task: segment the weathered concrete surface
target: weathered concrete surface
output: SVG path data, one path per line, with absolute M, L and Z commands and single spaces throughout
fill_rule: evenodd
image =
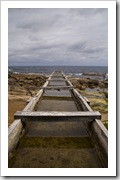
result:
M 15 161 L 10 163 L 8 167 L 19 168 L 68 168 L 100 168 L 102 167 L 99 160 L 96 152 L 93 146 L 91 139 L 88 137 L 37 137 L 25 137 L 21 142 L 19 147 L 18 152 L 15 158 Z
M 16 160 L 13 164 L 13 168 L 36 168 L 100 168 L 101 166 L 101 165 L 97 156 L 95 149 L 91 148 L 83 148 L 81 149 L 77 148 L 77 149 L 65 147 L 63 148 L 55 148 L 43 147 L 39 148 L 35 147 L 32 148 L 28 147 L 19 148 L 19 151 L 17 155 Z
M 63 81 L 49 81 L 49 84 L 47 85 L 52 86 L 65 86 L 66 84 L 66 82 L 65 81 L 61 82 Z
M 73 112 L 67 111 L 68 112 L 64 111 L 37 111 L 31 112 L 21 111 L 17 111 L 14 115 L 15 118 L 18 119 L 20 118 L 22 121 L 33 121 L 50 122 L 56 122 L 60 121 L 58 122 L 64 121 L 68 122 L 83 121 L 88 121 L 86 122 L 90 121 L 90 122 L 96 119 L 101 119 L 101 114 L 97 111 L 93 112 L 85 111 L 87 112 L 81 111 L 83 112 L 79 111 L 71 111 Z
M 70 91 L 68 90 L 59 90 L 61 91 L 55 90 L 45 90 L 44 95 L 43 93 L 43 98 L 44 96 L 48 96 L 57 97 L 55 96 L 62 97 L 71 97 Z
M 104 167 L 108 167 L 108 134 L 107 130 L 103 124 L 97 120 L 94 121 L 90 123 L 88 123 L 88 129 L 90 133 L 94 143 L 94 145 L 96 148 L 99 156 Z
M 37 111 L 77 111 L 77 108 L 74 102 L 75 101 L 68 101 L 60 100 L 62 101 L 56 100 L 43 100 L 39 102 L 37 107 Z M 52 107 L 51 105 L 52 103 Z
M 19 119 L 20 120 L 15 120 L 10 126 L 8 130 L 8 153 L 9 155 L 11 151 L 12 152 L 17 145 L 18 141 L 19 143 L 20 138 L 22 135 L 23 128 L 23 124 L 21 120 Z
M 53 80 L 59 80 L 57 81 L 61 80 L 64 80 L 66 78 L 54 76 L 50 79 Z
M 87 137 L 89 136 L 86 128 L 83 122 L 82 121 L 80 122 L 32 122 L 27 134 L 27 136 L 36 137 L 44 136 L 45 137 L 50 137 L 48 136 L 53 137 Z

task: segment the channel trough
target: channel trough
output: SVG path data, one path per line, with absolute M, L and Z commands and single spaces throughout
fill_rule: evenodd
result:
M 56 70 L 49 77 L 44 85 L 40 89 L 36 96 L 34 96 L 23 110 L 24 111 L 17 111 L 14 115 L 14 121 L 9 128 L 8 145 L 8 162 L 9 168 L 108 168 L 108 134 L 107 130 L 104 126 L 101 121 L 101 115 L 98 111 L 94 112 L 87 101 L 87 99 L 80 94 L 78 92 L 72 85 L 63 72 Z

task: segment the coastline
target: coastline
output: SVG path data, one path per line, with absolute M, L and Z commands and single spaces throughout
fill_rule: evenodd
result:
M 39 87 L 42 86 L 45 82 L 47 78 L 46 76 L 32 73 L 30 74 L 18 74 L 10 72 L 9 71 L 8 80 L 8 126 L 13 122 L 14 118 L 14 113 L 17 111 L 23 110 L 26 105 L 27 105 L 27 101 L 32 97 L 39 91 Z M 107 100 L 108 92 L 107 93 L 108 85 L 108 80 L 100 79 L 92 79 L 87 77 L 79 77 L 75 78 L 70 76 L 68 76 L 68 78 L 73 85 L 74 86 L 76 86 L 76 89 L 84 96 L 90 101 L 90 105 L 93 110 L 100 111 L 100 112 L 102 115 L 102 121 L 105 125 L 107 128 L 108 120 L 108 98 Z M 96 76 L 96 74 L 91 74 L 94 76 Z

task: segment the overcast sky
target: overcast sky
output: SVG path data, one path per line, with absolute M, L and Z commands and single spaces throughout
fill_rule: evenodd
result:
M 9 9 L 8 14 L 8 40 L 8 59 L 9 65 L 38 65 L 36 66 L 45 65 L 59 65 L 90 66 L 107 66 L 108 62 L 108 10 L 104 8 L 102 9 L 86 9 L 82 8 L 74 9 L 57 9 L 59 8 L 51 9 L 20 9 Z

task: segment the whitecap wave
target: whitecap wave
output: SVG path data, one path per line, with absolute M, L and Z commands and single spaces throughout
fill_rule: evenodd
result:
M 83 73 L 77 73 L 74 75 L 79 76 L 83 75 Z
M 14 74 L 21 74 L 18 72 L 14 72 Z
M 10 72 L 14 71 L 12 69 L 8 68 L 8 71 Z

